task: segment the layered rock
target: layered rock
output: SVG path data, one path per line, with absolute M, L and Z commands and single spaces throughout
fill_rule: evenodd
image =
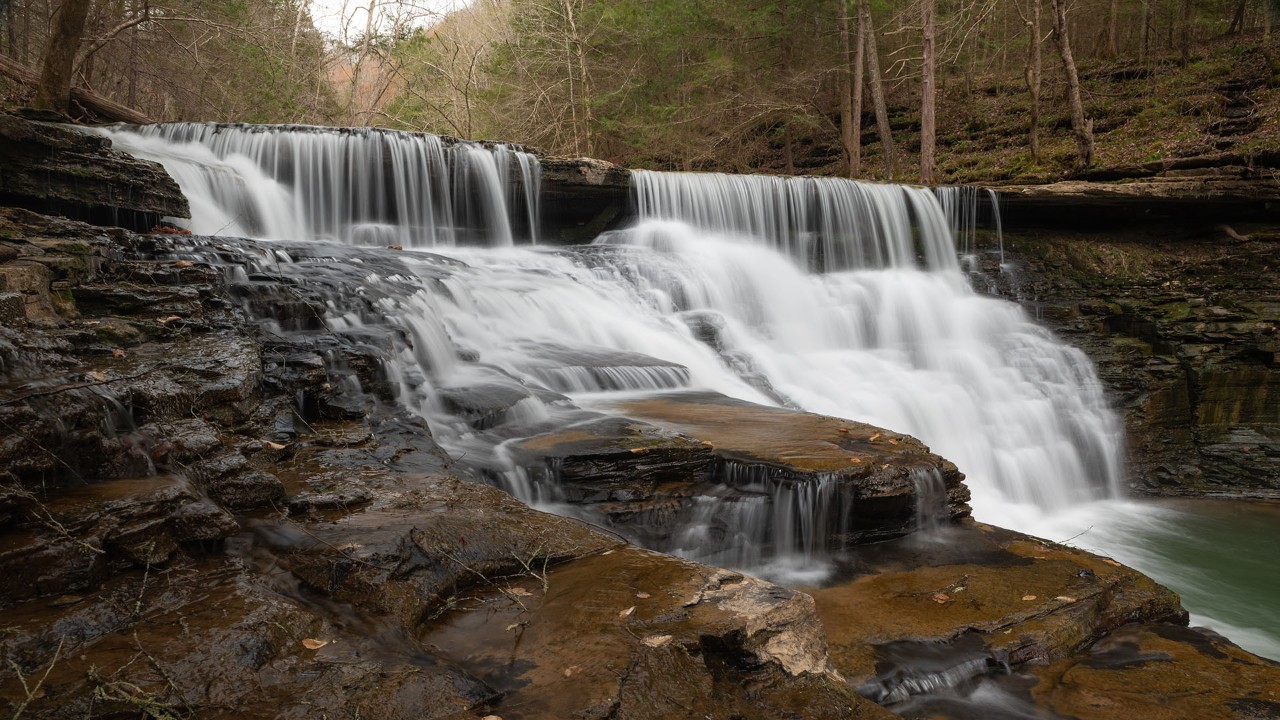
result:
M 5 204 L 79 219 L 101 225 L 121 226 L 139 230 L 151 229 L 163 216 L 186 217 L 189 213 L 187 202 L 175 182 L 158 164 L 137 159 L 112 150 L 110 141 L 57 124 L 30 120 L 0 112 L 0 153 L 5 159 L 0 168 L 0 199 Z
M 763 555 L 799 553 L 818 557 L 858 543 L 899 536 L 918 528 L 922 518 L 954 519 L 968 515 L 968 492 L 955 465 L 935 455 L 914 438 L 856 422 L 753 404 L 710 393 L 683 392 L 612 404 L 613 414 L 521 441 L 509 448 L 513 461 L 527 469 L 536 497 L 584 506 L 628 536 L 650 547 L 668 547 L 682 526 L 707 524 L 706 552 L 744 542 L 760 546 Z

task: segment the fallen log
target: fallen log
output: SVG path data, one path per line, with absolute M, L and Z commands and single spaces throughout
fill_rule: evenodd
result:
M 74 87 L 71 90 L 71 100 L 86 109 L 107 120 L 139 124 L 147 124 L 153 122 L 148 116 L 134 109 L 108 99 L 86 89 Z M 39 77 L 36 72 L 3 55 L 0 55 L 0 74 L 26 86 L 33 87 L 38 83 Z

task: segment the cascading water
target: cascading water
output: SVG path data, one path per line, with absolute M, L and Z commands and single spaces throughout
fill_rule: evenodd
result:
M 486 146 L 427 135 L 380 130 L 179 123 L 98 129 L 120 149 L 161 163 L 177 180 L 192 204 L 191 230 L 196 233 L 293 240 L 329 239 L 360 245 L 399 245 L 405 247 L 441 247 L 463 242 L 493 246 L 512 246 L 516 234 L 534 243 L 537 239 L 541 171 L 536 157 L 509 145 Z
M 122 150 L 163 162 L 191 200 L 195 232 L 430 248 L 440 255 L 402 253 L 394 270 L 352 255 L 343 263 L 288 263 L 284 250 L 271 257 L 278 273 L 347 272 L 372 311 L 357 311 L 336 294 L 328 300 L 327 329 L 358 336 L 374 324 L 392 325 L 385 369 L 403 404 L 427 419 L 442 446 L 530 502 L 559 502 L 552 484 L 512 465 L 507 443 L 604 414 L 619 397 L 683 387 L 859 420 L 915 435 L 966 472 L 978 518 L 1060 539 L 1069 525 L 1046 520 L 1116 494 L 1121 474 L 1122 432 L 1087 358 L 1030 321 L 1016 305 L 973 293 L 960 267 L 952 226 L 971 227 L 976 194 L 834 180 L 638 172 L 633 175 L 639 225 L 580 248 L 518 247 L 537 235 L 537 159 L 511 148 L 446 143 L 437 138 L 391 132 L 177 125 L 106 131 Z M 829 528 L 810 521 L 816 510 L 840 502 L 820 486 L 800 489 L 752 480 L 750 498 L 723 477 L 722 488 L 699 497 L 683 531 L 663 547 L 724 564 L 758 567 L 769 562 L 763 551 L 814 559 Z M 737 529 L 739 541 L 706 543 L 711 525 Z M 475 411 L 477 394 L 497 409 Z M 920 477 L 919 487 L 936 491 L 932 478 Z

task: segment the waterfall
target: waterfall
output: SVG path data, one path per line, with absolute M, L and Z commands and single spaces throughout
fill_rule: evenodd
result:
M 512 246 L 517 234 L 533 243 L 538 239 L 541 171 L 536 157 L 514 146 L 478 144 L 388 130 L 175 123 L 145 126 L 122 126 L 98 129 L 119 149 L 158 161 L 175 177 L 193 205 L 191 229 L 194 233 L 295 240 L 327 239 L 359 245 L 398 245 L 404 247 L 442 247 L 460 244 Z
M 385 371 L 402 404 L 427 419 L 440 445 L 530 501 L 559 502 L 544 479 L 512 466 L 505 443 L 609 412 L 609 397 L 674 389 L 709 390 L 737 398 L 859 420 L 917 436 L 966 472 L 979 518 L 1025 528 L 1017 518 L 1113 495 L 1120 481 L 1121 430 L 1087 358 L 1029 320 L 1015 304 L 974 294 L 960 269 L 952 226 L 974 194 L 885 185 L 830 179 L 635 172 L 636 226 L 600 237 L 591 247 L 551 249 L 533 245 L 538 212 L 536 159 L 519 151 L 400 133 L 178 124 L 105 131 L 121 149 L 165 163 L 190 199 L 196 232 L 432 249 L 435 254 L 402 252 L 394 269 L 355 255 L 340 263 L 286 262 L 326 248 L 275 252 L 273 273 L 293 274 L 315 290 L 353 284 L 358 290 L 326 297 L 328 330 L 359 337 L 386 325 Z M 813 521 L 813 515 L 840 504 L 829 488 L 770 484 L 768 492 L 744 494 L 726 474 L 715 490 L 699 498 L 685 534 L 664 547 L 748 565 L 781 553 L 820 560 L 825 539 L 843 531 Z M 706 530 L 745 541 L 741 553 L 725 555 L 730 542 L 706 544 L 696 536 Z M 349 266 L 352 277 L 320 281 L 314 276 Z

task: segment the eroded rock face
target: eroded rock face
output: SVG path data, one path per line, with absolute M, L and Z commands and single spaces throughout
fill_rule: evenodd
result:
M 958 469 L 912 437 L 851 421 L 753 404 L 710 393 L 680 392 L 614 404 L 608 409 L 616 414 L 574 424 L 572 428 L 524 439 L 510 447 L 512 461 L 527 468 L 536 493 L 548 500 L 586 506 L 621 532 L 649 547 L 667 548 L 673 536 L 686 524 L 705 523 L 709 536 L 696 551 L 714 553 L 720 545 L 748 542 L 760 545 L 763 555 L 801 553 L 817 556 L 855 544 L 899 536 L 914 530 L 924 517 L 950 520 L 968 515 L 968 490 Z M 754 517 L 772 517 L 775 527 L 742 527 Z M 705 509 L 710 505 L 721 506 L 723 513 Z
M 0 168 L 0 199 L 6 204 L 87 221 L 96 224 L 128 227 L 141 231 L 152 228 L 163 216 L 188 217 L 188 203 L 176 184 L 160 165 L 115 152 L 108 139 L 85 134 L 62 125 L 28 120 L 8 113 L 0 113 L 0 156 L 6 158 Z
M 1125 416 L 1135 489 L 1148 492 L 1280 497 L 1280 284 L 1276 258 L 1280 256 L 1280 231 L 1273 225 L 1244 224 L 1213 229 L 1159 226 L 1144 230 L 1127 229 L 1110 235 L 1040 231 L 1008 237 L 1005 250 L 1014 263 L 1013 272 L 990 271 L 999 291 L 1028 305 L 1029 309 L 1091 356 Z

